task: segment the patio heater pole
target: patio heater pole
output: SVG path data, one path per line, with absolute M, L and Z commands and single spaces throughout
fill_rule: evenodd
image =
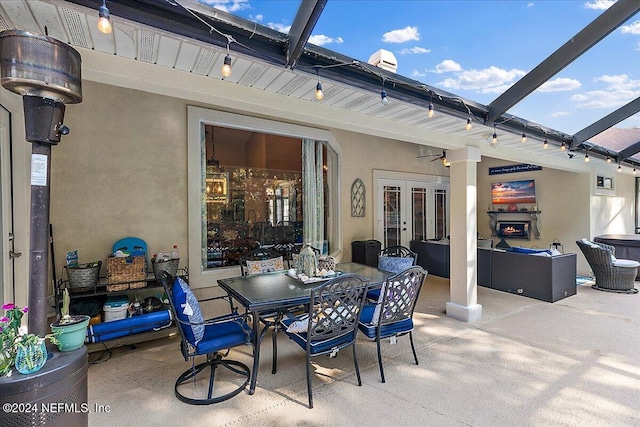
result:
M 28 304 L 31 309 L 29 317 L 29 331 L 43 337 L 48 331 L 47 307 L 48 287 L 48 232 L 50 208 L 50 184 L 51 145 L 38 142 L 32 142 L 31 179 L 31 199 L 30 206 L 31 210 L 30 227 L 30 270 Z

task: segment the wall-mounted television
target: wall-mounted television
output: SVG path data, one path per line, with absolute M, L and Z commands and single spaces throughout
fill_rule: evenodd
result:
M 529 204 L 536 203 L 535 180 L 523 180 L 519 181 L 495 182 L 491 184 L 491 192 L 492 204 Z

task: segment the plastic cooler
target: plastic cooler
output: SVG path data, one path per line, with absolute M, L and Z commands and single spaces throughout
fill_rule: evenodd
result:
M 108 322 L 120 320 L 125 319 L 127 316 L 129 304 L 129 298 L 125 295 L 121 296 L 108 297 L 106 301 L 103 306 L 104 316 L 104 322 Z

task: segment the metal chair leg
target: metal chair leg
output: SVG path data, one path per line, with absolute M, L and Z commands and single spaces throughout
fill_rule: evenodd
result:
M 414 358 L 416 365 L 420 365 L 419 364 L 413 341 L 412 332 L 409 332 L 410 341 L 412 350 L 413 352 Z
M 385 379 L 382 361 L 381 350 L 380 337 L 378 336 L 376 340 L 377 348 L 378 361 L 381 378 L 382 383 L 385 383 Z
M 309 356 L 307 356 L 306 371 L 307 369 L 307 380 L 308 392 L 309 408 L 312 409 L 313 407 L 312 389 L 311 376 L 311 360 Z
M 357 376 L 358 384 L 360 387 L 362 384 L 361 378 L 360 374 L 359 367 L 356 354 L 356 347 L 355 342 L 353 345 L 352 343 L 354 362 L 354 364 Z

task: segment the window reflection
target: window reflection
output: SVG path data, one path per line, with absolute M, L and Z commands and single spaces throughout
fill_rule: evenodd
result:
M 294 243 L 301 246 L 304 241 L 304 214 L 302 150 L 303 141 L 299 139 L 205 125 L 206 169 L 204 196 L 204 216 L 206 220 L 206 240 L 207 250 L 206 269 L 238 265 L 243 255 L 256 248 L 282 243 Z M 319 210 L 322 217 L 321 222 L 326 230 L 327 205 Z M 323 148 L 319 151 L 326 166 L 327 149 Z M 327 183 L 327 167 L 323 171 L 322 182 Z M 325 200 L 329 200 L 327 194 L 328 188 L 325 184 Z M 329 249 L 326 240 L 324 249 Z

